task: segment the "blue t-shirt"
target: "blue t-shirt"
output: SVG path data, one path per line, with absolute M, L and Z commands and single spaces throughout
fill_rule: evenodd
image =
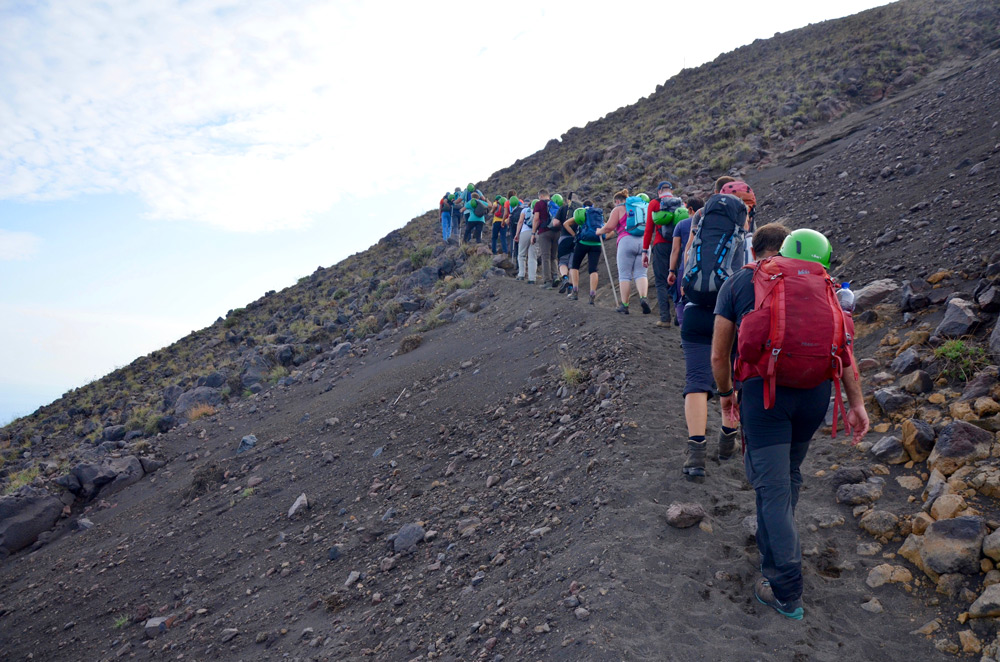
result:
M 679 222 L 675 227 L 673 233 L 674 238 L 680 238 L 680 254 L 678 260 L 678 267 L 677 272 L 679 275 L 684 273 L 684 254 L 690 233 L 691 229 L 691 218 L 687 218 Z

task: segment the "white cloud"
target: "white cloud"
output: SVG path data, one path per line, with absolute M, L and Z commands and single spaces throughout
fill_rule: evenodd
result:
M 41 244 L 41 238 L 33 233 L 12 231 L 0 229 L 0 261 L 22 261 L 30 259 L 36 255 Z

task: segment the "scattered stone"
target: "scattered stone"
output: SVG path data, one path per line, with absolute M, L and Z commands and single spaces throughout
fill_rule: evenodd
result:
M 982 643 L 972 630 L 963 630 L 958 633 L 963 652 L 970 654 L 978 654 L 982 651 L 983 647 Z
M 856 552 L 860 556 L 874 556 L 881 552 L 882 548 L 882 545 L 878 543 L 873 542 L 871 543 L 858 543 Z
M 910 634 L 917 635 L 924 635 L 929 636 L 941 629 L 941 623 L 939 619 L 934 619 L 918 629 L 911 632 Z
M 916 370 L 903 377 L 900 381 L 900 385 L 906 392 L 916 395 L 922 394 L 931 391 L 934 385 L 933 381 L 928 373 L 922 370 Z
M 1000 413 L 1000 403 L 997 403 L 993 398 L 984 396 L 976 399 L 973 405 L 973 409 L 980 418 L 990 417 Z
M 256 446 L 258 440 L 255 435 L 251 434 L 245 436 L 241 439 L 237 449 L 237 454 L 240 454 L 249 450 Z
M 929 525 L 935 521 L 931 516 L 931 515 L 925 512 L 919 512 L 911 520 L 911 527 L 912 533 L 919 535 L 923 535 Z
M 994 561 L 1000 561 L 1000 530 L 999 528 L 985 538 L 983 544 L 983 552 L 985 556 Z
M 964 421 L 953 421 L 942 430 L 934 447 L 928 458 L 928 466 L 939 471 L 946 476 L 951 474 L 961 467 L 989 457 L 994 435 L 982 429 Z
M 688 528 L 697 524 L 703 519 L 707 517 L 707 513 L 701 505 L 697 503 L 678 503 L 674 502 L 668 508 L 666 516 L 668 524 L 677 528 Z
M 909 491 L 915 491 L 921 489 L 923 486 L 923 481 L 917 476 L 907 475 L 909 476 L 897 476 L 896 481 L 900 486 Z
M 876 614 L 883 613 L 884 610 L 880 602 L 875 598 L 873 598 L 867 602 L 863 604 L 861 608 L 867 612 Z
M 860 311 L 870 308 L 883 301 L 888 297 L 900 289 L 899 283 L 892 279 L 883 279 L 875 281 L 856 291 L 855 296 L 855 300 L 856 310 Z
M 221 643 L 227 643 L 233 640 L 239 633 L 238 629 L 234 628 L 227 628 L 222 630 L 221 637 L 220 639 Z
M 169 627 L 168 623 L 169 617 L 156 617 L 147 620 L 144 625 L 144 634 L 146 638 L 152 639 L 166 632 Z
M 487 488 L 491 488 L 495 485 L 500 482 L 500 477 L 496 475 L 491 475 L 487 478 L 486 485 Z
M 403 526 L 397 533 L 393 539 L 393 548 L 396 553 L 412 553 L 416 551 L 417 544 L 425 539 L 426 532 L 421 525 L 414 523 L 410 523 Z
M 902 464 L 910 460 L 910 457 L 900 440 L 894 436 L 885 436 L 872 447 L 871 451 L 877 459 L 888 464 Z
M 863 483 L 841 485 L 837 490 L 836 497 L 836 502 L 851 505 L 861 505 L 874 503 L 882 496 L 884 480 L 878 477 L 874 477 Z
M 926 460 L 933 449 L 936 437 L 933 428 L 927 423 L 918 419 L 907 419 L 902 426 L 902 444 L 910 458 L 915 462 L 921 462 Z
M 574 614 L 577 619 L 581 621 L 585 621 L 589 620 L 590 616 L 590 612 L 585 608 L 583 607 L 579 607 L 574 610 Z
M 870 571 L 865 583 L 872 588 L 876 588 L 888 583 L 909 583 L 913 578 L 909 570 L 901 566 L 895 566 L 888 564 L 881 564 Z
M 309 507 L 308 500 L 305 493 L 301 493 L 295 501 L 288 511 L 288 518 L 293 518 L 301 509 Z
M 969 334 L 981 321 L 976 313 L 974 305 L 970 302 L 960 298 L 955 298 L 948 302 L 944 318 L 935 330 L 934 335 L 943 338 L 958 338 Z
M 989 618 L 1000 617 L 1000 584 L 996 584 L 991 586 L 986 587 L 981 594 L 969 608 L 969 615 L 973 618 Z
M 913 405 L 914 401 L 913 397 L 900 389 L 899 387 L 893 386 L 879 389 L 875 393 L 875 399 L 885 414 L 891 414 Z
M 879 538 L 889 538 L 894 534 L 898 523 L 898 518 L 894 514 L 887 511 L 873 510 L 863 516 L 859 522 L 859 527 L 874 537 Z
M 930 514 L 936 520 L 941 520 L 953 518 L 966 509 L 966 502 L 960 495 L 954 494 L 946 494 L 936 498 L 932 506 Z
M 355 584 L 359 580 L 360 576 L 360 572 L 356 571 L 351 571 L 343 585 L 348 586 Z
M 36 542 L 41 534 L 51 529 L 62 513 L 63 505 L 60 500 L 43 489 L 29 486 L 9 495 L 0 497 L 0 558 L 30 546 Z
M 955 573 L 978 575 L 981 567 L 979 561 L 983 543 L 987 533 L 986 525 L 980 517 L 964 516 L 937 521 L 928 526 L 919 549 L 919 556 L 924 568 L 938 574 Z
M 898 375 L 903 375 L 911 373 L 918 370 L 922 364 L 922 358 L 915 348 L 911 347 L 899 353 L 890 365 L 890 371 Z

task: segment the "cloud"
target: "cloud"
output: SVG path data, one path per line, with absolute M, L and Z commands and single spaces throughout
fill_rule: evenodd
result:
M 31 233 L 4 230 L 0 228 L 0 261 L 27 261 L 36 255 L 41 244 L 41 237 Z

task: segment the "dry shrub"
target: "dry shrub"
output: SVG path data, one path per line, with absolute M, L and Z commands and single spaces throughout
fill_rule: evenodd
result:
M 423 336 L 420 334 L 411 334 L 403 338 L 400 343 L 400 354 L 404 354 L 412 351 L 418 348 L 421 344 L 423 340 Z
M 187 411 L 187 419 L 192 422 L 204 417 L 213 415 L 218 412 L 214 406 L 207 404 L 197 404 Z

